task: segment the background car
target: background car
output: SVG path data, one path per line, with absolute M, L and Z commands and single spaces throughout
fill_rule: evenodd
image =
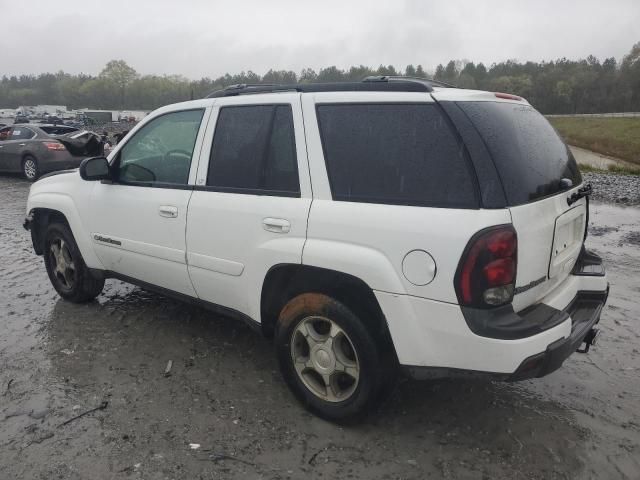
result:
M 78 167 L 81 161 L 87 157 L 102 154 L 102 143 L 89 135 L 80 140 L 71 138 L 67 136 L 78 132 L 78 128 L 62 125 L 53 125 L 17 124 L 12 126 L 0 129 L 0 171 L 22 173 L 29 181 L 35 181 L 43 174 L 52 171 Z

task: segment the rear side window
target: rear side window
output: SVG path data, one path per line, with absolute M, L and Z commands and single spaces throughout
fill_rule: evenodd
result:
M 278 195 L 300 194 L 292 112 L 290 105 L 257 105 L 253 106 L 221 107 L 217 122 L 211 153 L 207 184 L 221 191 L 244 193 L 260 193 Z
M 547 120 L 531 106 L 505 102 L 459 102 L 459 106 L 469 117 L 484 140 L 491 154 L 503 184 L 509 205 L 513 206 L 525 203 L 560 192 L 562 179 L 567 178 L 577 185 L 581 183 L 582 179 L 573 155 Z
M 16 127 L 12 129 L 11 138 L 13 140 L 27 140 L 35 137 L 35 133 L 31 130 L 27 128 L 23 127 Z
M 360 202 L 460 208 L 477 208 L 476 186 L 468 166 L 464 148 L 449 126 L 438 107 L 426 104 L 342 104 L 318 105 L 317 110 L 326 164 L 334 200 Z

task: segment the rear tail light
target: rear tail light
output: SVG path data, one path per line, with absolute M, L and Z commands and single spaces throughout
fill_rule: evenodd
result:
M 65 146 L 61 143 L 57 142 L 44 142 L 45 147 L 49 150 L 56 151 L 64 151 L 66 150 Z
M 455 279 L 455 288 L 460 305 L 482 308 L 488 308 L 512 302 L 515 287 L 517 264 L 517 235 L 512 225 L 503 225 L 486 229 L 477 233 L 469 242 L 460 261 Z

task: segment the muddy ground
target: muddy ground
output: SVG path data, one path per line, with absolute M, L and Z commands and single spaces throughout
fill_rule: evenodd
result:
M 640 478 L 640 232 L 640 209 L 597 204 L 592 207 L 589 245 L 607 260 L 612 292 L 600 325 L 604 333 L 599 345 L 588 355 L 574 354 L 561 369 L 547 378 L 515 384 L 454 381 L 423 383 L 403 381 L 374 415 L 359 426 L 340 427 L 313 417 L 296 403 L 279 375 L 270 343 L 234 321 L 215 317 L 208 312 L 111 280 L 97 302 L 80 306 L 61 301 L 49 284 L 41 258 L 33 254 L 27 233 L 21 226 L 29 184 L 15 177 L 0 177 L 0 442 L 0 479 L 133 479 L 288 478 L 395 479 L 403 478 L 508 479 L 589 479 Z M 62 424 L 105 401 L 106 408 Z M 173 364 L 170 376 L 163 375 L 169 359 Z

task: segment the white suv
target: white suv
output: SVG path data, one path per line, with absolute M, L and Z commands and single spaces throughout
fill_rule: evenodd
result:
M 399 368 L 414 378 L 477 374 L 509 380 L 538 377 L 556 370 L 580 345 L 591 346 L 609 289 L 601 259 L 584 249 L 590 187 L 585 185 L 569 150 L 548 122 L 524 100 L 513 95 L 449 88 L 434 81 L 378 76 L 354 83 L 230 87 L 205 99 L 162 107 L 148 116 L 105 158 L 87 159 L 78 170 L 50 174 L 31 186 L 25 226 L 30 229 L 36 254 L 43 254 L 50 280 L 63 299 L 85 302 L 100 294 L 106 278 L 116 278 L 196 303 L 244 320 L 274 338 L 282 372 L 292 390 L 310 410 L 336 421 L 357 415 L 372 405 Z

